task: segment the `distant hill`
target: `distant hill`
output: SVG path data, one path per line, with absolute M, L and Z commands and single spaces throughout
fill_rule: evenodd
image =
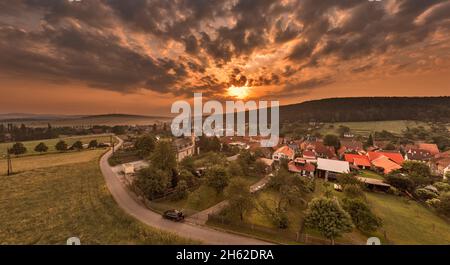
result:
M 297 104 L 280 106 L 280 120 L 284 122 L 291 121 L 301 121 L 305 122 L 309 121 L 330 122 L 369 121 L 402 120 L 441 121 L 450 122 L 450 97 L 366 97 L 344 98 L 334 98 L 309 101 Z

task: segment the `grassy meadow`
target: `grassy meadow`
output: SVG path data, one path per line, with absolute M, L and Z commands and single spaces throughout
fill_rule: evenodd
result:
M 117 205 L 108 190 L 98 164 L 98 158 L 106 150 L 85 151 L 18 158 L 13 160 L 13 167 L 22 169 L 20 173 L 10 176 L 0 175 L 0 231 L 0 244 L 65 244 L 68 238 L 74 236 L 79 237 L 82 244 L 185 244 L 193 242 L 169 233 L 148 227 L 124 213 Z
M 35 152 L 34 149 L 41 141 L 47 145 L 48 149 L 47 153 L 53 153 L 58 151 L 55 148 L 55 146 L 58 141 L 63 140 L 67 143 L 69 147 L 77 141 L 81 141 L 84 144 L 88 144 L 92 140 L 96 140 L 100 143 L 105 142 L 110 142 L 110 136 L 105 134 L 100 135 L 92 135 L 80 136 L 62 137 L 58 138 L 41 140 L 31 141 L 24 141 L 22 142 L 27 149 L 27 152 L 20 156 L 35 155 L 40 153 Z M 8 148 L 9 148 L 15 143 L 0 143 L 0 158 L 6 154 Z M 112 139 L 116 142 L 115 138 Z

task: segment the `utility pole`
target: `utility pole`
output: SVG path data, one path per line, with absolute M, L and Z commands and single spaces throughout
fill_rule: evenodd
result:
M 111 133 L 110 138 L 110 144 L 112 147 L 112 155 L 114 155 L 114 147 L 113 136 Z
M 9 147 L 7 150 L 7 176 L 9 176 L 13 173 L 12 168 L 12 163 L 10 153 Z

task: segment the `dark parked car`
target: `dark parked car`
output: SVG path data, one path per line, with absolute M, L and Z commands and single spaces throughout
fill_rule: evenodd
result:
M 172 210 L 168 210 L 164 212 L 163 217 L 163 218 L 175 221 L 182 221 L 184 220 L 184 216 L 183 212 L 173 209 Z

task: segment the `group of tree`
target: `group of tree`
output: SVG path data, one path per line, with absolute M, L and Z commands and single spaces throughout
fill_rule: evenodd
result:
M 8 153 L 16 155 L 16 156 L 24 154 L 28 151 L 24 144 L 20 142 L 17 142 L 12 145 L 12 147 L 8 149 Z M 34 151 L 39 153 L 43 153 L 48 152 L 49 148 L 44 142 L 40 142 L 34 147 Z M 69 150 L 67 143 L 63 140 L 59 140 L 55 146 L 55 150 L 62 152 Z M 83 149 L 83 145 L 81 141 L 75 141 L 70 148 L 70 150 L 79 150 Z M 94 139 L 89 142 L 89 144 L 88 148 L 97 148 L 98 144 L 97 140 Z
M 147 198 L 151 200 L 163 195 L 171 188 L 177 189 L 179 191 L 187 192 L 187 188 L 183 186 L 187 185 L 187 180 L 179 181 L 179 176 L 176 168 L 177 166 L 176 157 L 174 151 L 170 142 L 162 140 L 157 142 L 154 147 L 154 151 L 149 154 L 150 165 L 138 172 L 134 185 L 142 191 Z M 149 147 L 147 140 L 145 140 L 143 146 Z M 181 185 L 178 188 L 177 185 Z
M 136 150 L 139 157 L 144 158 L 148 157 L 153 151 L 155 149 L 156 141 L 155 137 L 152 135 L 143 135 L 136 139 L 134 143 L 134 147 Z
M 341 202 L 329 192 L 325 192 L 325 196 L 314 199 L 308 204 L 305 220 L 305 225 L 320 232 L 322 235 L 331 240 L 331 243 L 334 244 L 336 238 L 347 232 L 351 232 L 354 227 L 365 233 L 370 233 L 375 231 L 382 226 L 382 220 L 372 212 L 369 205 L 366 201 L 363 187 L 353 174 L 343 174 L 338 177 L 338 182 L 343 188 L 344 197 Z
M 432 175 L 430 169 L 428 165 L 422 162 L 414 161 L 405 161 L 402 165 L 402 169 L 393 171 L 386 176 L 386 182 L 403 192 L 413 193 L 415 189 L 419 187 L 428 185 L 433 182 Z

